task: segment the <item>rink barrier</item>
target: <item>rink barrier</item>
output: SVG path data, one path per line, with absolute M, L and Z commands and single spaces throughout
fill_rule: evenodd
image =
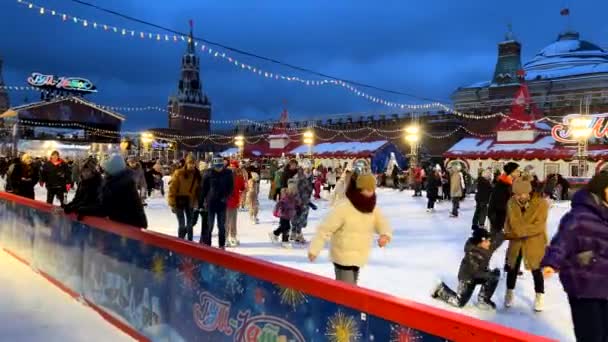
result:
M 38 271 L 47 279 L 74 297 L 89 305 L 107 320 L 137 340 L 144 341 L 393 341 L 441 342 L 446 341 L 512 341 L 541 342 L 549 339 L 374 291 L 344 284 L 322 277 L 260 260 L 185 241 L 159 233 L 143 230 L 100 218 L 88 217 L 79 222 L 72 216 L 56 212 L 47 204 L 0 192 L 0 245 L 9 253 Z

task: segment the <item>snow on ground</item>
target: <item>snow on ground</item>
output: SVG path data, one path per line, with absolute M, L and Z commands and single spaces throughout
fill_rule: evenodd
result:
M 76 341 L 134 341 L 130 337 L 107 322 L 97 313 L 74 299 L 4 251 L 0 251 L 0 263 L 1 267 L 0 278 L 0 320 L 0 334 L 2 341 L 18 341 L 22 342 L 33 341 L 63 342 Z
M 464 243 L 469 236 L 475 202 L 471 195 L 462 204 L 460 218 L 449 218 L 451 203 L 445 201 L 437 204 L 435 213 L 426 213 L 426 197 L 413 198 L 411 191 L 400 192 L 392 189 L 378 189 L 378 204 L 390 221 L 394 230 L 393 242 L 385 249 L 374 248 L 368 265 L 361 271 L 359 285 L 400 297 L 529 332 L 563 341 L 574 341 L 573 329 L 567 298 L 557 276 L 545 282 L 546 302 L 545 312 L 533 313 L 534 289 L 532 276 L 527 270 L 517 281 L 515 306 L 507 310 L 502 306 L 507 283 L 504 274 L 493 299 L 499 307 L 497 311 L 483 311 L 474 306 L 476 295 L 464 309 L 457 309 L 430 298 L 430 292 L 441 279 L 452 287 L 456 288 L 458 268 L 463 255 Z M 268 233 L 278 226 L 278 220 L 272 216 L 273 203 L 267 199 L 269 184 L 262 182 L 260 197 L 260 225 L 250 223 L 247 212 L 239 212 L 238 229 L 241 246 L 232 251 L 282 265 L 328 277 L 334 279 L 333 267 L 325 250 L 314 264 L 307 260 L 307 251 L 303 248 L 285 250 L 270 243 Z M 157 191 L 148 202 L 146 210 L 150 229 L 173 236 L 177 236 L 177 221 L 164 200 Z M 305 233 L 307 239 L 312 238 L 316 226 L 328 211 L 328 201 L 317 201 L 320 210 L 312 211 Z M 551 209 L 548 226 L 550 237 L 555 233 L 559 220 L 569 208 L 569 203 L 559 203 Z M 503 268 L 507 243 L 495 253 L 490 267 Z M 44 189 L 37 188 L 36 198 L 44 200 L 46 196 Z M 200 222 L 195 229 L 195 242 L 200 238 Z M 212 242 L 217 246 L 217 236 Z

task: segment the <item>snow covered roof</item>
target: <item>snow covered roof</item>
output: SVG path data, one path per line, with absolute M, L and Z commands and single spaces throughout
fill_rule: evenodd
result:
M 389 142 L 385 140 L 381 141 L 363 142 L 334 142 L 322 143 L 314 146 L 313 149 L 314 154 L 319 155 L 346 155 L 344 156 L 353 155 L 360 156 L 363 154 L 371 154 Z M 308 153 L 308 145 L 302 145 L 297 148 L 290 151 L 290 154 L 303 154 Z
M 546 79 L 552 79 L 564 77 L 602 73 L 608 73 L 608 52 L 595 44 L 581 39 L 578 32 L 566 32 L 559 35 L 557 40 L 540 50 L 533 59 L 525 63 L 523 67 L 526 73 L 525 78 L 528 81 Z M 482 88 L 490 85 L 489 81 L 473 83 L 465 88 Z
M 472 138 L 465 138 L 461 140 L 449 149 L 443 156 L 447 158 L 474 159 L 538 159 L 549 159 L 553 160 L 564 159 L 573 159 L 577 153 L 577 149 L 575 145 L 570 146 L 558 144 L 551 136 L 541 136 L 531 143 L 514 144 L 512 143 L 499 143 L 493 138 L 488 139 Z M 604 145 L 589 145 L 589 154 L 592 159 L 604 159 L 608 157 L 608 146 Z
M 327 142 L 318 144 L 313 147 L 313 152 L 316 157 L 321 158 L 332 158 L 336 157 L 355 158 L 361 158 L 369 156 L 390 142 L 384 140 L 379 141 L 361 142 Z M 283 149 L 270 149 L 268 141 L 261 141 L 256 144 L 246 144 L 244 154 L 251 157 L 279 157 L 284 153 L 286 155 L 307 154 L 309 150 L 308 145 L 302 144 L 298 141 L 293 141 Z M 237 148 L 229 148 L 221 153 L 222 156 L 229 156 L 238 153 Z

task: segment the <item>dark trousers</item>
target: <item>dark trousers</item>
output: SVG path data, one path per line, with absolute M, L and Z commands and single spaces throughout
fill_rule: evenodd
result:
M 65 201 L 65 193 L 66 195 L 65 189 L 59 188 L 49 188 L 51 189 L 47 189 L 47 197 L 46 202 L 49 204 L 53 204 L 55 197 L 59 200 L 61 206 L 63 206 Z
M 436 198 L 428 198 L 427 207 L 427 209 L 434 209 L 435 204 L 436 200 Z
M 470 299 L 477 285 L 482 285 L 478 297 L 479 302 L 485 302 L 490 301 L 498 285 L 500 274 L 499 272 L 493 272 L 488 277 L 470 280 L 463 280 L 459 281 L 458 287 L 457 291 L 452 290 L 443 282 L 432 296 L 456 307 L 462 307 L 466 305 Z
M 461 198 L 459 197 L 452 197 L 452 210 L 451 214 L 454 216 L 458 216 L 459 214 L 459 209 Z
M 507 274 L 507 289 L 511 290 L 515 289 L 517 278 L 520 268 L 522 259 L 522 255 L 521 250 L 515 262 L 514 268 L 509 267 Z M 534 279 L 535 293 L 544 293 L 544 279 L 540 268 L 535 270 L 532 270 L 532 274 Z
M 282 235 L 282 242 L 289 242 L 290 226 L 290 220 L 288 219 L 280 218 L 280 223 L 279 227 L 275 230 L 272 233 L 276 236 Z
M 203 231 L 202 238 L 204 244 L 211 246 L 212 234 L 216 217 L 217 217 L 219 247 L 224 249 L 226 241 L 226 208 L 219 209 L 214 209 L 210 208 L 208 211 L 208 224 L 207 229 Z
M 353 285 L 357 285 L 359 274 L 360 268 L 356 266 L 345 266 L 334 263 L 335 274 L 336 280 L 344 282 Z
M 488 203 L 480 202 L 476 202 L 476 206 L 473 218 L 472 224 L 475 225 L 481 226 L 485 226 L 488 210 Z
M 200 212 L 201 218 L 201 232 L 199 242 L 201 244 L 205 243 L 206 239 L 204 238 L 206 233 L 209 229 L 208 211 L 201 208 Z
M 189 241 L 193 241 L 193 208 L 188 206 L 183 208 L 177 208 L 175 213 L 178 221 L 178 237 L 182 239 L 186 239 L 186 235 Z
M 608 342 L 608 299 L 596 299 L 576 298 L 569 295 L 569 300 L 576 338 L 578 342 Z
M 414 195 L 415 197 L 419 197 L 422 196 L 422 183 L 420 182 L 416 182 L 414 185 Z

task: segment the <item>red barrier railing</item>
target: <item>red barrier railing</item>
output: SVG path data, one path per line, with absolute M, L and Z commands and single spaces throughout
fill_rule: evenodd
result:
M 345 306 L 397 323 L 453 341 L 480 342 L 494 341 L 517 342 L 543 342 L 552 340 L 481 320 L 393 296 L 383 293 L 334 281 L 327 278 L 238 254 L 186 241 L 155 232 L 143 230 L 101 218 L 85 217 L 82 222 L 93 227 L 175 252 L 286 287 L 292 288 L 322 299 Z M 47 212 L 52 211 L 52 205 L 23 198 L 0 191 L 1 198 Z

